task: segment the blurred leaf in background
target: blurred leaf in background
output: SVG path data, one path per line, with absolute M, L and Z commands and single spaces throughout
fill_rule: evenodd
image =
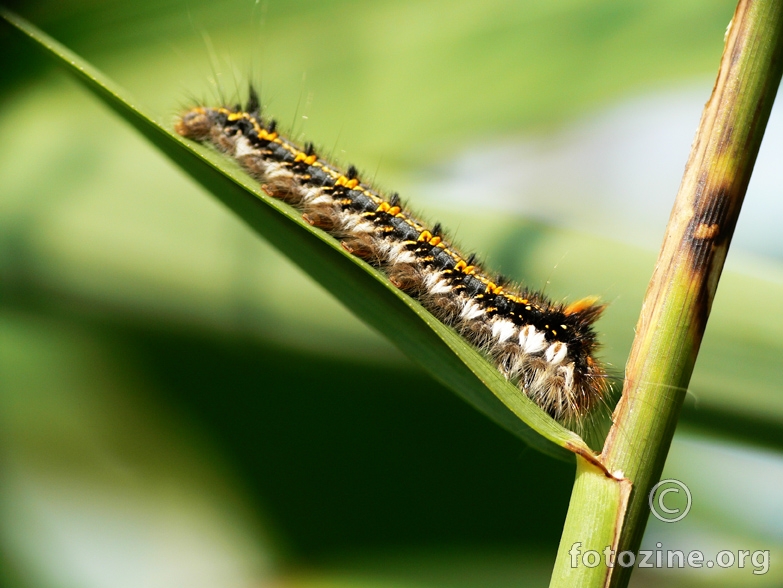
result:
M 249 231 L 70 80 L 0 27 L 0 376 L 2 573 L 10 586 L 247 586 L 275 582 L 293 586 L 545 586 L 565 517 L 572 468 L 531 451 L 428 378 Z M 184 105 L 239 98 L 249 77 L 259 81 L 267 108 L 295 137 L 308 137 L 340 161 L 355 164 L 452 229 L 463 246 L 481 252 L 492 266 L 558 298 L 600 294 L 612 304 L 600 325 L 606 356 L 619 374 L 702 104 L 708 97 L 733 1 L 383 2 L 144 2 L 28 2 L 12 8 L 106 72 L 169 125 Z M 779 220 L 783 139 L 778 108 L 771 120 L 729 261 L 691 386 L 701 414 L 740 414 L 747 429 L 783 426 L 783 326 Z M 651 525 L 645 541 L 699 547 L 781 550 L 783 510 L 769 489 L 781 468 L 779 456 L 691 435 L 677 438 L 668 468 L 701 490 L 692 515 L 675 529 Z M 678 585 L 780 584 L 781 570 L 759 577 L 746 570 L 665 573 L 666 581 Z M 659 582 L 663 572 L 639 570 L 635 585 Z M 731 484 L 758 475 L 751 488 Z

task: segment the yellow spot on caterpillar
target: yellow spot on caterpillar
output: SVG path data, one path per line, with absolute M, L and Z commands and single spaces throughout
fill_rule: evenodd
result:
M 309 165 L 313 165 L 317 159 L 317 155 L 306 155 L 306 153 L 301 151 L 297 151 L 295 157 L 295 162 L 303 162 Z

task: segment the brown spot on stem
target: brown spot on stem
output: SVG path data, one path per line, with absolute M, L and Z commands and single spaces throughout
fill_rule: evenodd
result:
M 693 233 L 693 237 L 696 239 L 713 239 L 719 234 L 720 228 L 717 223 L 710 224 L 712 225 L 701 224 L 697 227 Z
M 728 219 L 737 218 L 732 216 L 732 210 L 737 204 L 733 194 L 731 188 L 723 185 L 709 186 L 709 176 L 705 173 L 700 180 L 695 194 L 693 206 L 693 214 L 685 233 L 685 238 L 692 271 L 699 274 L 708 274 L 716 248 L 728 246 L 728 239 L 733 231 L 734 226 L 726 226 Z

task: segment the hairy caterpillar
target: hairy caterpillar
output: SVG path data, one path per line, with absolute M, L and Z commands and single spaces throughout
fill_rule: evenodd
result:
M 383 270 L 393 284 L 417 299 L 444 324 L 451 326 L 492 360 L 500 372 L 551 416 L 567 426 L 580 430 L 587 415 L 606 400 L 608 388 L 605 370 L 593 355 L 598 343 L 592 325 L 605 308 L 592 297 L 567 305 L 550 301 L 541 293 L 512 286 L 503 277 L 493 277 L 476 263 L 474 255 L 466 257 L 448 243 L 439 224 L 429 229 L 403 207 L 396 193 L 386 197 L 362 183 L 354 166 L 342 171 L 318 156 L 310 143 L 301 148 L 278 134 L 275 120 L 261 119 L 259 98 L 251 86 L 247 107 L 196 107 L 184 113 L 176 124 L 176 131 L 186 138 L 211 144 L 237 160 L 257 180 L 268 195 L 283 200 L 301 211 L 305 221 L 334 235 L 348 252 Z

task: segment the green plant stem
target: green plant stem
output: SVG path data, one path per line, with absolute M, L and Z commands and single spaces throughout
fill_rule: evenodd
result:
M 599 566 L 604 576 L 581 564 L 574 569 L 564 559 L 573 542 L 582 541 L 584 549 L 604 550 L 614 527 L 620 531 L 615 551 L 638 551 L 648 516 L 647 495 L 660 477 L 702 339 L 717 285 L 783 70 L 783 2 L 762 0 L 740 0 L 727 36 L 717 81 L 703 114 L 668 225 L 666 235 L 644 302 L 627 366 L 623 396 L 614 413 L 614 422 L 600 459 L 614 477 L 604 477 L 604 485 L 632 484 L 627 509 L 619 492 L 611 503 L 595 505 L 596 482 L 584 484 L 582 469 L 578 473 L 551 586 L 626 586 L 633 568 Z M 603 488 L 599 496 L 611 496 L 611 492 Z
M 604 586 L 607 575 L 607 568 L 601 563 L 592 567 L 582 565 L 583 554 L 589 550 L 597 551 L 603 563 L 606 548 L 616 551 L 622 523 L 628 503 L 628 498 L 632 488 L 629 480 L 615 478 L 578 456 L 576 477 L 565 527 L 561 540 L 553 573 L 552 585 L 563 586 Z M 596 518 L 595 513 L 603 515 Z

